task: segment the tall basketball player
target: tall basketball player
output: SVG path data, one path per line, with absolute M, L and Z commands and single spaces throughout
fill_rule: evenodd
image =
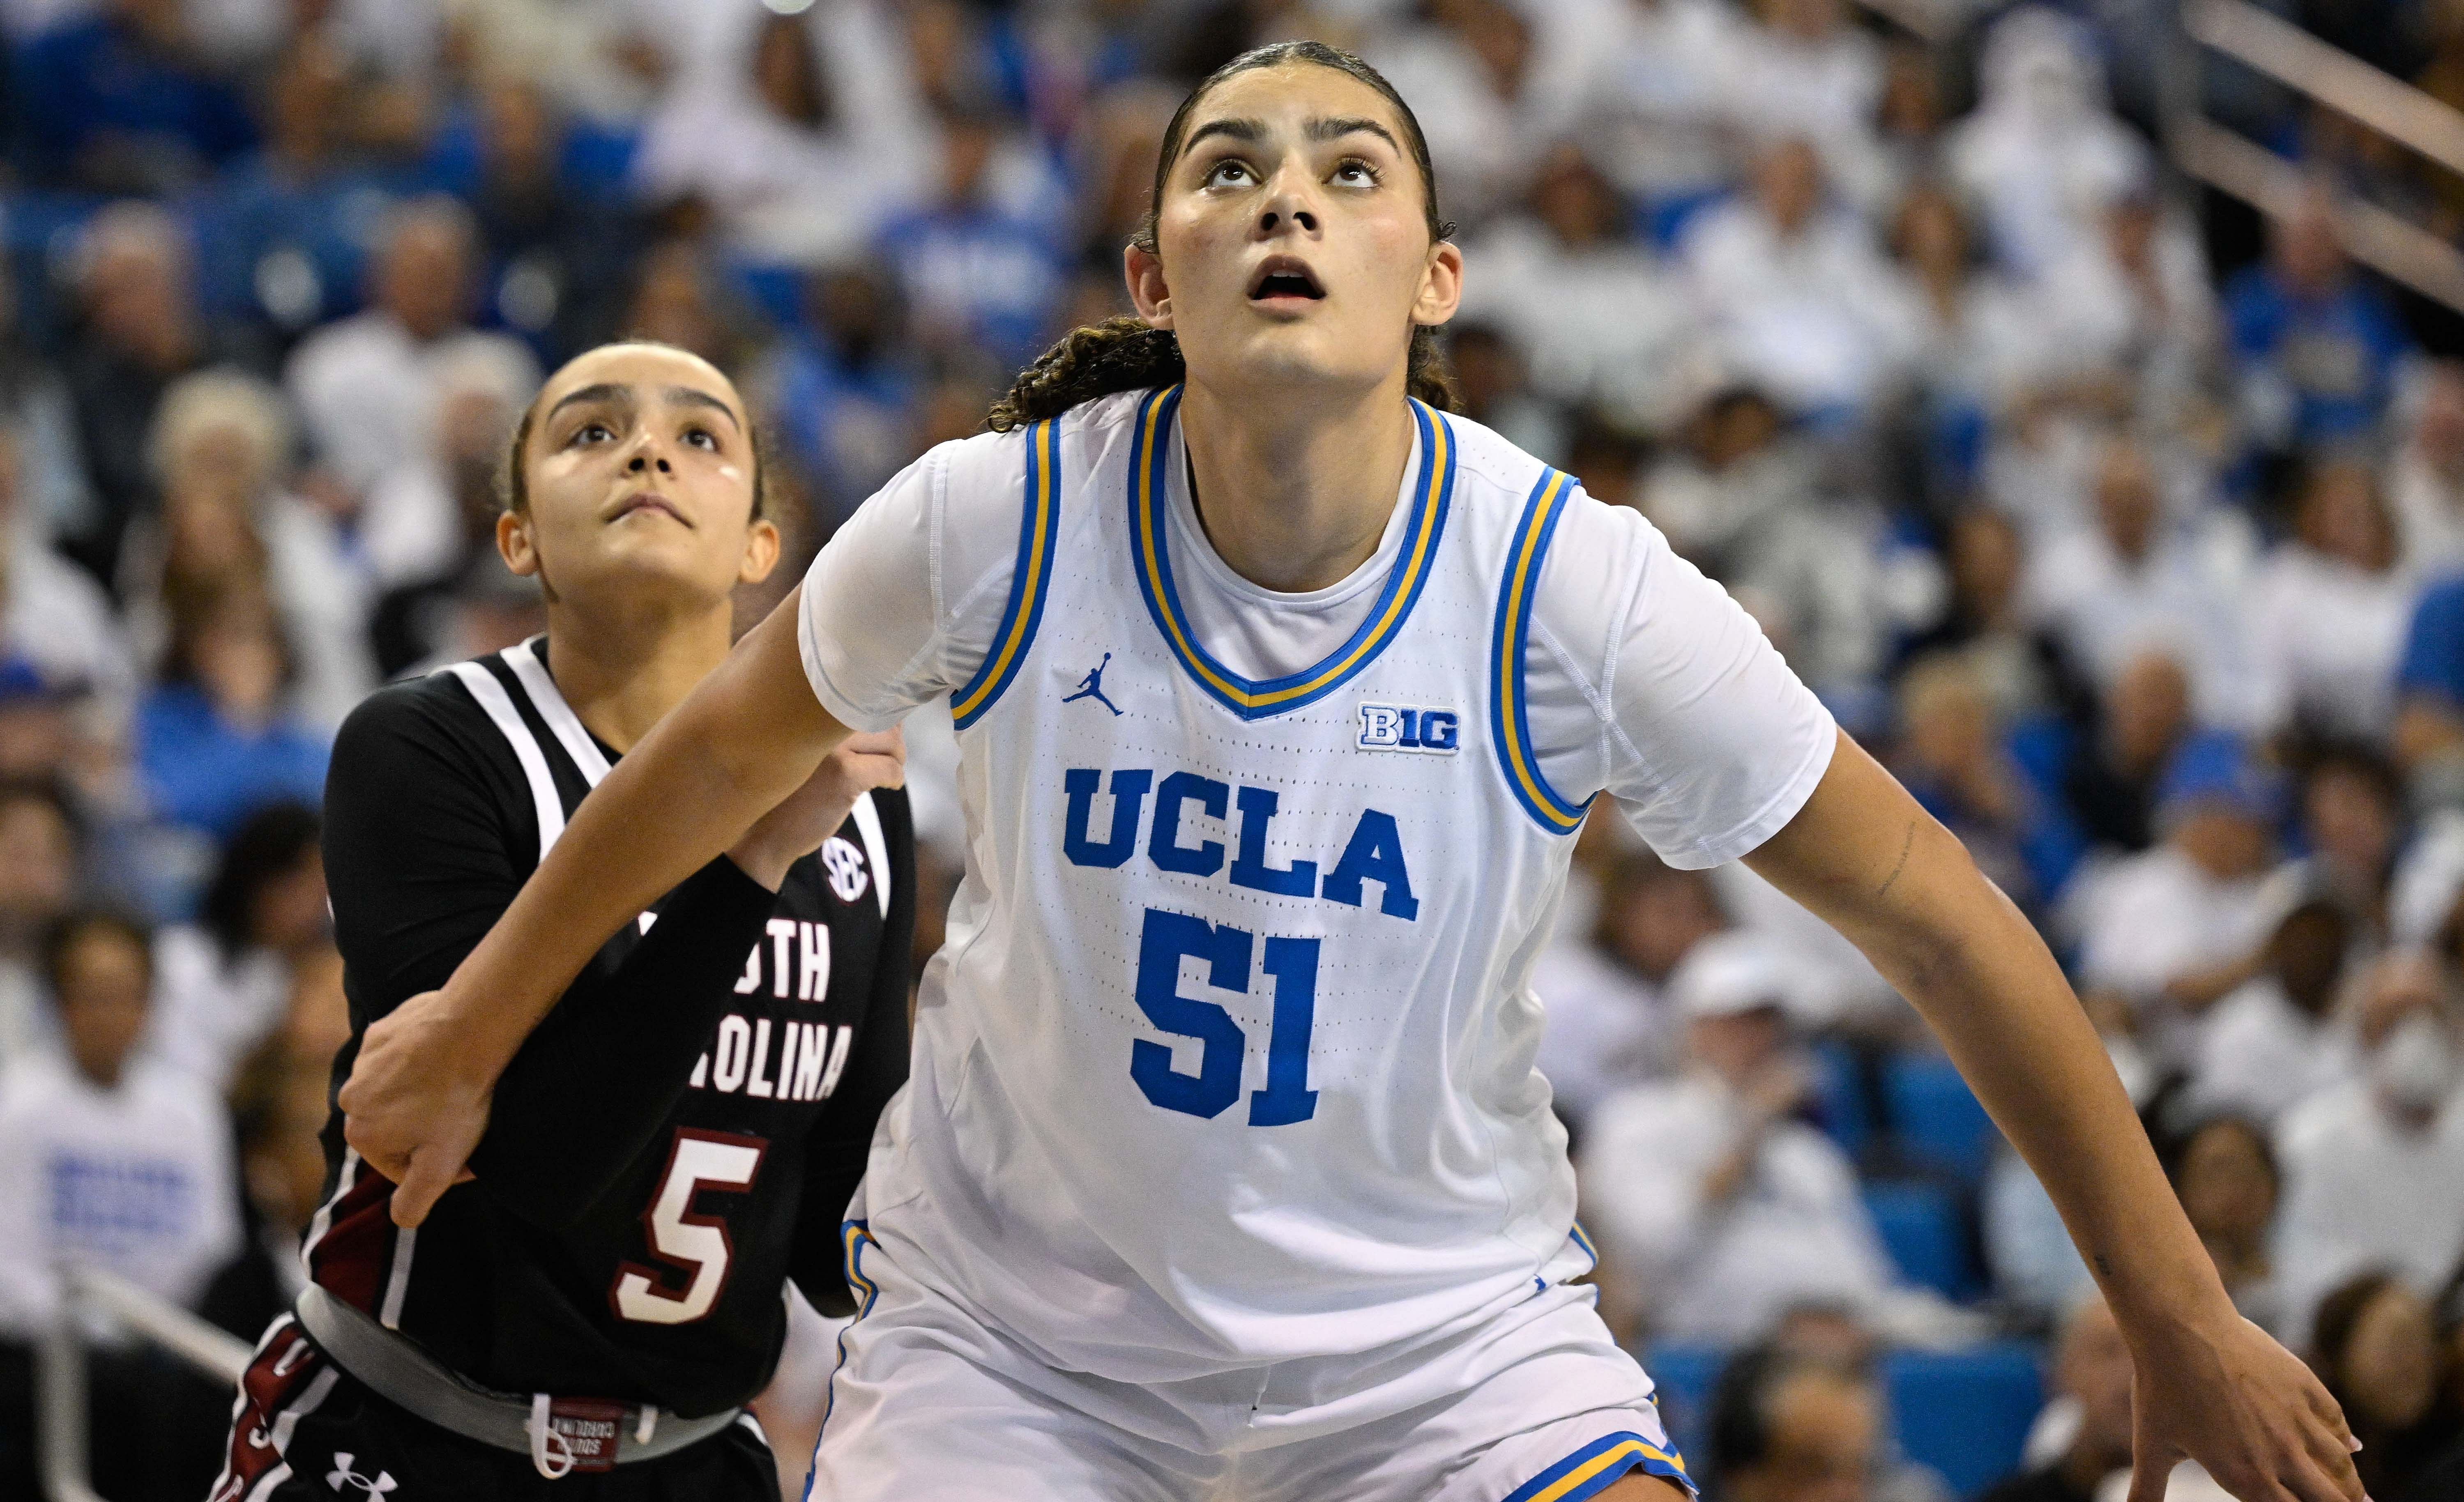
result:
M 1430 334 L 1454 312 L 1460 282 L 1418 123 L 1382 77 L 1344 53 L 1302 42 L 1249 53 L 1200 85 L 1167 130 L 1147 228 L 1125 256 L 1139 318 L 1073 334 L 1022 379 L 982 436 L 939 447 L 870 501 L 776 615 L 612 775 L 494 931 L 446 985 L 374 1029 L 343 1099 L 360 1149 L 406 1176 L 395 1212 L 413 1222 L 476 1141 L 499 1069 L 565 975 L 640 903 L 705 860 L 848 733 L 946 698 L 958 734 L 970 858 L 945 947 L 925 974 L 913 1079 L 886 1115 L 847 1238 L 866 1310 L 847 1339 L 814 1474 L 829 1502 L 958 1496 L 1645 1502 L 1689 1487 L 1638 1369 L 1594 1315 L 1563 1139 L 1533 1064 L 1543 1016 L 1525 981 L 1561 892 L 1572 835 L 1604 791 L 1676 866 L 1743 860 L 1841 928 L 1921 1007 L 2055 1197 L 2130 1333 L 2140 1382 L 2138 1502 L 2154 1502 L 2174 1453 L 2193 1454 L 2249 1502 L 2359 1502 L 2339 1413 L 2302 1365 L 2236 1316 L 2172 1198 L 2099 1043 L 2041 943 L 1948 835 L 1834 724 L 1741 612 L 1647 526 L 1447 409 Z
M 696 869 L 652 893 L 554 983 L 561 998 L 496 1086 L 495 1124 L 473 1159 L 477 1178 L 443 1196 L 415 1230 L 389 1216 L 390 1176 L 327 1131 L 331 1184 L 303 1247 L 312 1286 L 267 1333 L 244 1380 L 217 1502 L 345 1496 L 776 1500 L 779 1476 L 757 1423 L 740 1406 L 766 1382 L 783 1341 L 787 1279 L 823 1309 L 849 1304 L 838 1230 L 881 1108 L 906 1076 L 913 856 L 895 737 L 868 735 L 764 795 L 764 815 Z M 581 356 L 549 380 L 513 437 L 498 543 L 511 568 L 540 578 L 550 626 L 544 638 L 380 691 L 351 715 L 339 737 L 327 788 L 326 866 L 355 1031 L 451 975 L 627 754 L 729 651 L 734 591 L 767 575 L 779 555 L 749 417 L 729 381 L 695 356 L 662 346 L 620 343 Z

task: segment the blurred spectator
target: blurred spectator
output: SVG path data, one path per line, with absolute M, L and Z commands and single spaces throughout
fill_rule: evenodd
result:
M 1725 927 L 1726 919 L 1708 881 L 1700 872 L 1670 869 L 1646 852 L 1629 852 L 1611 864 L 1600 890 L 1596 915 L 1588 943 L 1556 943 L 1542 952 L 1529 983 L 1548 1012 L 1537 1066 L 1551 1082 L 1553 1104 L 1578 1138 L 1594 1108 L 1615 1091 L 1667 1073 L 1674 1065 L 1677 1040 L 1664 991 L 1671 975 L 1699 942 Z
M 1771 141 L 1756 156 L 1749 192 L 1704 212 L 1690 223 L 1681 248 L 1695 295 L 1716 326 L 1720 346 L 1738 370 L 1799 412 L 1839 414 L 1860 408 L 1913 353 L 1888 269 L 1864 224 L 1848 209 L 1826 203 L 1821 158 L 1814 142 L 1795 135 Z
M 2069 253 L 2047 269 L 2041 287 L 2036 338 L 2041 379 L 2117 383 L 2123 389 L 2110 399 L 2153 432 L 2180 435 L 2194 423 L 2209 421 L 2223 351 L 2222 317 L 2196 227 L 2144 180 L 2104 208 L 2094 234 L 2078 236 Z
M 1954 657 L 1965 663 L 1989 701 L 1996 724 L 2009 725 L 2044 705 L 2051 690 L 2044 642 L 2022 620 L 2020 587 L 2024 570 L 2022 540 L 2012 521 L 1997 512 L 1973 506 L 1959 512 L 1948 524 L 1944 549 L 1948 589 L 1947 610 L 1932 627 L 1907 644 L 1908 659 Z
M 2053 1409 L 2060 1410 L 2057 1422 L 2069 1431 L 2055 1459 L 2042 1467 L 2004 1481 L 1983 1494 L 1977 1502 L 2097 1502 L 2104 1479 L 2130 1467 L 2133 1442 L 2132 1395 L 2134 1365 L 2117 1321 L 2101 1297 L 2092 1295 L 2079 1302 L 2063 1319 L 2052 1364 Z
M 1516 198 L 1542 150 L 1570 133 L 1580 114 L 1591 44 L 1583 8 L 1516 4 L 1513 0 L 1454 0 L 1423 9 L 1416 22 L 1396 29 L 1388 38 L 1370 37 L 1367 54 L 1412 105 L 1422 123 L 1450 213 L 1473 223 Z M 1293 16 L 1275 26 L 1270 35 L 1288 35 Z
M 525 337 L 546 361 L 561 360 L 587 342 L 591 330 L 613 320 L 607 303 L 622 283 L 625 265 L 639 247 L 630 222 L 569 185 L 560 173 L 568 134 L 539 85 L 529 77 L 500 73 L 485 81 L 477 99 L 477 177 L 470 194 L 485 267 L 483 301 L 492 319 Z
M 669 343 L 700 356 L 724 371 L 747 369 L 758 352 L 763 335 L 723 278 L 723 272 L 702 247 L 691 240 L 671 239 L 652 246 L 635 262 L 631 284 L 611 337 L 639 337 Z
M 2354 273 L 2341 250 L 2331 207 L 2314 193 L 2289 217 L 2272 222 L 2268 257 L 2235 275 L 2224 293 L 2233 346 L 2239 367 L 2243 419 L 2262 447 L 2303 450 L 2342 443 L 2365 443 L 2375 437 L 2392 389 L 2397 365 L 2411 344 L 2384 295 Z
M 435 423 L 429 438 L 408 460 L 378 479 L 359 512 L 358 547 L 377 591 L 396 589 L 459 573 L 477 548 L 494 549 L 494 523 L 500 508 L 495 490 L 512 430 L 534 390 L 535 366 L 504 344 L 473 342 L 440 358 L 434 365 Z M 384 664 L 398 672 L 401 662 Z
M 536 366 L 517 340 L 468 329 L 477 249 L 473 216 L 458 202 L 439 195 L 413 200 L 388 209 L 378 234 L 369 309 L 319 330 L 296 348 L 285 371 L 285 383 L 303 416 L 316 461 L 329 468 L 355 506 L 387 473 L 416 457 L 429 444 L 436 418 L 438 368 L 474 347 L 497 346 L 505 359 L 526 362 L 532 385 L 538 381 Z
M 2024 910 L 2035 910 L 2039 898 L 2028 849 L 2034 818 L 2029 789 L 1997 735 L 1993 707 L 1967 659 L 1947 656 L 1915 662 L 1901 678 L 1899 697 L 1900 749 L 1895 771 L 1919 802 L 1961 839 L 1986 875 Z
M 2071 664 L 2095 685 L 2108 684 L 2139 654 L 2157 648 L 2173 654 L 2187 671 L 2193 712 L 2211 724 L 2239 726 L 2251 718 L 2240 560 L 2219 531 L 2232 529 L 2228 518 L 2210 512 L 2194 522 L 2169 523 L 2156 466 L 2145 447 L 2128 437 L 2114 436 L 2098 452 L 2090 478 L 2093 510 L 2090 524 L 2060 531 L 2031 555 L 2025 586 L 2028 617 L 2056 638 Z
M 43 1051 L 15 1060 L 0 1079 L 0 1328 L 22 1339 L 42 1329 L 59 1313 L 54 1267 L 64 1256 L 117 1273 L 179 1304 L 191 1305 L 217 1266 L 237 1248 L 236 1192 L 228 1128 L 211 1087 L 143 1057 L 139 1047 L 148 1017 L 153 978 L 146 933 L 134 923 L 87 911 L 61 920 L 46 938 L 43 962 L 66 1047 L 63 1055 Z
M 231 836 L 254 809 L 278 798 L 319 799 L 328 752 L 328 738 L 285 710 L 282 700 L 296 674 L 295 659 L 262 593 L 235 588 L 204 597 L 173 618 L 164 683 L 141 704 L 135 729 L 135 761 L 154 812 L 164 820 L 217 839 Z
M 54 690 L 90 693 L 103 722 L 92 729 L 112 737 L 123 730 L 136 694 L 136 666 L 126 639 L 104 589 L 52 547 L 47 530 L 27 509 L 28 477 L 17 431 L 0 422 L 0 655 L 27 665 Z
M 2328 743 L 2311 757 L 2301 779 L 2300 834 L 2310 852 L 2301 861 L 2306 885 L 2342 909 L 2351 925 L 2353 947 L 2366 953 L 2384 946 L 2392 936 L 2390 888 L 2396 856 L 2405 836 L 2402 788 L 2390 764 L 2365 741 Z
M 1889 1266 L 1859 1193 L 1854 1169 L 1832 1140 L 1795 1119 L 1808 1103 L 1812 1076 L 1793 1042 L 1785 1007 L 1790 979 L 1774 950 L 1741 932 L 1699 941 L 1668 982 L 1669 1000 L 1686 1023 L 1687 1071 L 1682 1078 L 1618 1091 L 1595 1110 L 1580 1163 L 1587 1219 L 1600 1236 L 1609 1275 L 1632 1281 L 1650 1329 L 1670 1339 L 1736 1341 L 1756 1337 L 1791 1305 L 1817 1298 L 1858 1309 L 1874 1303 L 1889 1284 Z
M 44 987 L 38 973 L 40 941 L 53 924 L 68 911 L 79 889 L 79 835 L 69 806 L 56 791 L 41 783 L 0 783 L 0 1069 L 33 1050 L 53 1046 L 57 1030 L 41 1000 Z
M 1749 8 L 1762 23 L 1733 33 L 1727 65 L 1720 73 L 1731 126 L 1767 140 L 1784 135 L 1802 138 L 1821 155 L 1826 174 L 1853 200 L 1870 205 L 1881 185 L 1870 137 L 1884 87 L 1884 57 L 1879 43 L 1856 26 L 1843 0 L 1759 0 Z
M 2308 472 L 2296 504 L 2291 536 L 2272 550 L 2252 582 L 2250 614 L 2260 726 L 2277 728 L 2295 724 L 2321 734 L 2371 737 L 2384 734 L 2393 716 L 2392 678 L 2412 607 L 2413 582 L 2398 566 L 2397 535 L 2369 465 L 2350 460 L 2319 464 Z
M 682 76 L 649 121 L 631 169 L 635 193 L 648 207 L 710 218 L 730 249 L 751 261 L 810 268 L 845 259 L 861 250 L 890 215 L 910 203 L 930 170 L 929 136 L 910 114 L 855 96 L 868 71 L 892 72 L 887 59 L 823 45 L 820 33 L 830 11 L 864 11 L 869 6 L 806 8 L 793 14 L 763 12 L 735 76 Z
M 2204 1014 L 2216 1000 L 2255 972 L 2262 941 L 2273 921 L 2262 887 L 2274 859 L 2274 829 L 2282 810 L 2278 780 L 2232 737 L 2211 733 L 2191 738 L 2174 753 L 2164 775 L 2157 805 L 2163 843 L 2081 878 L 2069 900 L 2073 924 L 2081 937 L 2079 969 L 2083 990 L 2110 990 L 2136 1011 L 2161 1062 L 2180 1065 L 2195 1055 Z
M 2023 289 L 1987 270 L 1957 200 L 1938 185 L 1920 181 L 1900 202 L 1887 238 L 1900 270 L 1901 315 L 1913 341 L 1910 368 L 1919 431 L 1913 436 L 1924 451 L 1917 473 L 1928 488 L 1926 508 L 1938 513 L 1964 497 L 1981 462 L 1984 431 L 2022 381 L 2041 337 L 2039 316 Z
M 2012 11 L 1992 26 L 1980 67 L 1980 99 L 1975 112 L 1950 128 L 1946 149 L 1952 177 L 1981 208 L 1997 261 L 2022 278 L 2041 277 L 2093 234 L 2101 212 L 2147 172 L 2146 148 L 2109 112 L 2106 88 L 2093 42 L 2079 22 L 2042 6 L 2026 6 Z
M 365 221 L 387 197 L 375 175 L 361 169 L 344 155 L 350 79 L 341 57 L 316 39 L 305 37 L 275 59 L 267 76 L 265 145 L 223 173 L 199 207 L 201 283 L 207 306 L 218 317 L 261 320 L 289 337 L 354 307 L 363 280 Z
M 49 543 L 85 529 L 93 517 L 95 502 L 87 456 L 81 452 L 77 409 L 56 358 L 40 350 L 26 324 L 18 279 L 7 257 L 0 257 L 0 428 L 11 432 L 18 447 L 13 475 L 23 501 L 9 520 L 35 532 Z
M 940 180 L 925 207 L 891 219 L 881 229 L 872 250 L 900 281 L 916 336 L 929 349 L 982 351 L 1007 369 L 1021 368 L 1044 349 L 1054 332 L 1048 325 L 1061 294 L 1063 269 L 1056 241 L 1043 227 L 995 200 L 991 174 L 1005 138 L 1000 119 L 973 108 L 943 119 Z
M 1673 422 L 1697 359 L 1700 330 L 1683 280 L 1629 233 L 1626 209 L 1609 182 L 1573 145 L 1559 145 L 1543 160 L 1529 192 L 1528 213 L 1500 218 L 1465 250 L 1484 268 L 1481 277 L 1466 279 L 1463 316 L 1495 322 L 1526 356 L 1532 388 L 1542 399 L 1571 406 L 1592 406 L 1641 425 L 1665 427 Z
M 2296 907 L 2276 925 L 2260 954 L 2260 973 L 2217 1002 L 2189 1064 L 2191 1098 L 2202 1110 L 2240 1113 L 2263 1124 L 2272 1123 L 2286 1111 L 2349 1078 L 2355 1067 L 2346 1035 L 2336 1027 L 2332 1011 L 2354 924 L 2338 904 L 2316 898 Z
M 1565 458 L 1569 425 L 1561 408 L 1537 397 L 1529 387 L 1528 364 L 1523 352 L 1498 325 L 1460 316 L 1446 327 L 1447 354 L 1465 416 L 1496 431 L 1526 451 L 1553 463 Z
M 849 266 L 818 272 L 806 285 L 807 318 L 778 343 L 755 381 L 755 403 L 772 416 L 781 445 L 815 488 L 820 502 L 833 518 L 844 517 L 895 474 L 911 454 L 910 415 L 923 380 L 918 360 L 905 335 L 905 309 L 886 272 L 870 266 Z
M 2400 537 L 2403 567 L 2416 579 L 2436 577 L 2464 566 L 2464 365 L 2452 359 L 2425 361 L 2404 442 L 2387 468 L 2387 489 Z
M 190 186 L 209 171 L 222 166 L 251 143 L 254 133 L 241 97 L 229 81 L 212 74 L 196 52 L 181 0 L 105 0 L 92 14 L 66 21 L 16 50 L 11 92 L 19 164 L 29 178 L 43 185 L 108 194 L 170 192 Z
M 164 394 L 148 442 L 164 498 L 160 525 L 139 528 L 124 550 L 121 584 L 132 622 L 146 657 L 161 662 L 178 617 L 210 597 L 235 592 L 261 593 L 274 607 L 297 671 L 285 686 L 285 704 L 314 725 L 333 728 L 375 683 L 364 636 L 372 601 L 365 572 L 347 553 L 334 518 L 287 489 L 293 447 L 291 417 L 276 389 L 264 381 L 224 369 L 186 376 Z
M 2380 1272 L 2359 1274 L 2331 1291 L 2320 1303 L 2310 1343 L 2310 1360 L 2362 1447 L 2353 1459 L 2369 1496 L 2407 1499 L 2417 1473 L 2456 1440 L 2453 1419 L 2436 1411 L 2439 1371 L 2431 1312 L 2426 1298 L 2399 1276 Z
M 156 938 L 157 1002 L 146 1045 L 151 1054 L 222 1093 L 230 1088 L 241 1060 L 282 1021 L 303 962 L 323 949 L 329 930 L 317 813 L 301 803 L 275 803 L 258 810 L 233 832 L 201 898 L 197 923 L 165 927 Z
M 305 1283 L 298 1252 L 299 1240 L 321 1200 L 326 1161 L 319 1136 L 327 1119 L 330 1059 L 314 1059 L 278 1049 L 267 1059 L 237 1116 L 237 1136 L 248 1225 L 238 1254 L 219 1269 L 200 1300 L 199 1314 L 229 1332 L 253 1342 L 275 1317 L 288 1310 Z
M 1620 0 L 1603 9 L 1589 53 L 1592 66 L 1582 134 L 1600 167 L 1612 176 L 1619 191 L 1654 207 L 1679 208 L 1717 189 L 1728 176 L 1723 83 L 1743 25 L 1737 11 L 1722 0 Z
M 2169 1146 L 2165 1165 L 2180 1203 L 2239 1313 L 2260 1325 L 2290 1335 L 2282 1286 L 2276 1274 L 2270 1241 L 2281 1194 L 2280 1174 L 2262 1124 L 2241 1116 L 2218 1115 L 2203 1121 Z
M 121 538 L 132 519 L 151 512 L 157 498 L 148 440 L 163 393 L 178 378 L 221 360 L 253 368 L 253 350 L 240 339 L 204 324 L 194 298 L 187 236 L 165 211 L 150 203 L 126 202 L 98 211 L 83 232 L 77 254 L 77 286 L 82 323 L 65 359 L 65 375 L 77 413 L 79 445 L 92 472 L 94 508 L 65 540 L 67 552 L 107 584 L 116 580 Z
M 2277 1253 L 2294 1329 L 2300 1329 L 2325 1290 L 2364 1270 L 2384 1266 L 2420 1294 L 2433 1291 L 2452 1273 L 2464 1241 L 2464 1109 L 2453 1024 L 2435 970 L 2427 959 L 2409 954 L 2385 958 L 2364 972 L 2352 1016 L 2361 1060 L 2360 1075 L 2291 1110 L 2277 1125 L 2277 1146 L 2285 1180 L 2285 1205 Z
M 1870 1382 L 1819 1360 L 1765 1347 L 1742 1352 L 1724 1369 L 1713 1399 L 1705 1471 L 1724 1502 L 1872 1502 L 1871 1486 L 1882 1440 L 1881 1399 Z

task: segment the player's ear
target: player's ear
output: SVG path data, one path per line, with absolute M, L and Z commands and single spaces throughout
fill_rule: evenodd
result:
M 1152 326 L 1165 330 L 1173 327 L 1170 293 L 1158 255 L 1133 243 L 1124 249 L 1125 280 L 1137 314 Z
M 777 565 L 781 553 L 781 538 L 777 525 L 765 518 L 757 518 L 748 530 L 743 555 L 739 567 L 739 583 L 756 583 L 765 579 Z
M 509 509 L 500 512 L 496 522 L 496 542 L 500 555 L 513 574 L 527 577 L 539 572 L 539 562 L 527 517 Z
M 1459 307 L 1462 294 L 1463 265 L 1462 252 L 1451 241 L 1440 240 L 1430 250 L 1412 314 L 1414 324 L 1435 328 L 1450 320 Z

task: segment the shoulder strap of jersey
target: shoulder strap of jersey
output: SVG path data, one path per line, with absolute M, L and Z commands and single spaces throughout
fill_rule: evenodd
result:
M 565 817 L 562 800 L 540 745 L 519 713 L 503 684 L 479 661 L 466 661 L 439 669 L 456 676 L 506 740 L 520 766 L 532 795 L 539 829 L 539 860 L 543 861 L 563 829 Z
M 1059 529 L 1062 478 L 1058 439 L 1059 418 L 1033 424 L 1026 431 L 1023 498 L 1016 564 L 1003 612 L 983 662 L 973 678 L 951 697 L 954 727 L 960 731 L 969 728 L 988 710 L 1015 678 L 1038 628 L 1046 598 Z
M 1529 729 L 1527 707 L 1527 649 L 1533 604 L 1549 543 L 1576 486 L 1562 472 L 1544 467 L 1513 530 L 1492 629 L 1490 710 L 1492 738 L 1508 786 L 1528 814 L 1547 832 L 1566 836 L 1579 829 L 1589 805 L 1565 799 L 1542 775 Z

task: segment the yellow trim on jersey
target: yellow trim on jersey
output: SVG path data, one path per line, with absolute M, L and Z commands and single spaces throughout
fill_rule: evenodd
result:
M 1451 434 L 1445 423 L 1415 400 L 1411 403 L 1422 438 L 1421 482 L 1410 521 L 1411 546 L 1386 586 L 1383 607 L 1347 644 L 1316 667 L 1266 684 L 1243 679 L 1221 666 L 1202 648 L 1182 613 L 1165 555 L 1160 478 L 1164 457 L 1159 437 L 1166 418 L 1177 408 L 1178 386 L 1155 391 L 1146 401 L 1132 455 L 1132 490 L 1137 563 L 1152 610 L 1181 664 L 1218 699 L 1243 714 L 1265 713 L 1317 697 L 1332 688 L 1391 641 L 1426 580 L 1441 529 L 1443 500 L 1451 473 Z
M 1522 803 L 1544 827 L 1561 835 L 1579 828 L 1587 808 L 1567 803 L 1541 776 L 1530 744 L 1525 700 L 1524 659 L 1532 597 L 1545 542 L 1573 483 L 1566 474 L 1551 469 L 1544 476 L 1527 508 L 1501 600 L 1493 642 L 1495 653 L 1494 728 L 1503 760 Z
M 989 655 L 974 681 L 952 705 L 953 721 L 962 729 L 1008 684 L 1032 635 L 1047 590 L 1057 520 L 1057 420 L 1046 420 L 1031 426 L 1027 436 L 1027 507 L 1022 525 L 1021 549 L 997 650 Z

